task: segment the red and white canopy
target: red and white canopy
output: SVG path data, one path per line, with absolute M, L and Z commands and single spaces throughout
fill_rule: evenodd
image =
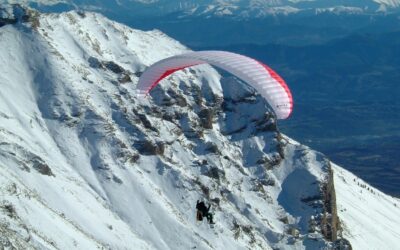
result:
M 139 80 L 137 87 L 140 94 L 147 94 L 162 80 L 171 74 L 179 70 L 189 67 L 201 64 L 210 64 L 231 73 L 252 86 L 265 98 L 272 108 L 278 119 L 286 119 L 291 114 L 293 106 L 293 101 L 291 93 L 284 80 L 274 71 L 266 65 L 254 59 L 241 55 L 224 51 L 201 51 L 197 52 L 191 52 L 167 58 L 157 62 L 148 68 L 142 75 Z

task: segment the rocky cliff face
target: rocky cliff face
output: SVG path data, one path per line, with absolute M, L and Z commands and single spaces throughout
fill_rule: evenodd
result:
M 0 46 L 10 48 L 0 52 L 0 191 L 2 198 L 0 209 L 0 240 L 4 246 L 19 248 L 74 249 L 106 248 L 115 249 L 133 248 L 138 249 L 294 249 L 334 247 L 341 242 L 341 234 L 337 233 L 338 218 L 335 209 L 333 180 L 329 161 L 322 155 L 282 135 L 264 100 L 245 84 L 232 77 L 222 77 L 210 66 L 200 66 L 178 72 L 159 85 L 148 98 L 140 99 L 136 96 L 135 87 L 139 76 L 147 66 L 160 59 L 189 50 L 178 42 L 156 30 L 147 32 L 131 29 L 93 13 L 43 14 L 32 12 L 27 19 L 0 27 Z M 199 198 L 212 205 L 216 223 L 214 228 L 195 220 L 195 204 Z
M 337 240 L 338 236 L 338 230 L 340 230 L 340 224 L 339 219 L 337 213 L 336 196 L 334 184 L 334 180 L 333 171 L 330 165 L 328 171 L 328 176 L 326 184 L 323 186 L 324 202 L 324 210 L 323 225 L 322 225 L 324 237 L 332 241 Z

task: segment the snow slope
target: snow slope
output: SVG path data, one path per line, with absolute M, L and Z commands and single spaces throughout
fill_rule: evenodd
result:
M 0 194 L 0 244 L 5 247 L 52 249 L 251 249 L 299 249 L 332 248 L 335 243 L 323 238 L 324 201 L 321 192 L 327 182 L 330 163 L 323 155 L 303 146 L 280 134 L 265 102 L 251 89 L 234 78 L 222 76 L 209 66 L 200 66 L 174 74 L 158 86 L 149 98 L 138 99 L 134 88 L 142 71 L 157 60 L 189 50 L 185 46 L 156 30 L 147 32 L 131 29 L 94 13 L 71 12 L 60 14 L 40 14 L 31 10 L 26 13 L 29 21 L 0 27 L 0 46 L 8 49 L 0 51 Z M 212 230 L 206 223 L 195 222 L 195 203 L 201 198 L 212 204 L 216 225 Z M 356 249 L 361 244 L 358 238 L 351 236 L 354 220 L 344 214 L 342 220 L 345 227 L 344 232 Z M 388 238 L 387 247 L 395 247 L 396 232 L 389 232 L 376 238 Z M 338 182 L 338 205 L 343 204 L 340 191 L 347 186 Z M 398 217 L 399 211 L 393 208 L 389 217 Z M 343 171 L 339 166 L 334 171 Z
M 400 212 L 400 200 L 386 195 L 378 190 L 370 186 L 362 180 L 348 171 L 334 165 L 337 204 L 339 217 L 341 218 L 344 231 L 344 237 L 351 242 L 353 249 L 397 249 L 400 241 L 400 233 L 398 229 L 400 222 L 400 218 L 398 215 Z

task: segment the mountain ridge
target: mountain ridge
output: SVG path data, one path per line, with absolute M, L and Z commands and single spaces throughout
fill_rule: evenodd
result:
M 10 49 L 0 52 L 1 73 L 0 78 L 0 131 L 1 193 L 4 197 L 0 207 L 0 230 L 5 233 L 0 236 L 5 245 L 49 249 L 93 248 L 178 249 L 219 249 L 224 248 L 251 249 L 333 247 L 337 244 L 343 244 L 341 232 L 337 232 L 338 241 L 323 237 L 327 232 L 325 220 L 328 214 L 322 190 L 328 178 L 330 162 L 322 155 L 280 134 L 264 100 L 249 87 L 232 77 L 223 77 L 210 66 L 201 66 L 176 73 L 154 90 L 148 99 L 137 99 L 135 85 L 142 71 L 157 60 L 189 50 L 186 47 L 157 30 L 145 32 L 131 29 L 94 13 L 69 12 L 61 14 L 29 13 L 28 20 L 0 27 L 0 45 Z M 212 229 L 195 221 L 195 203 L 199 197 L 211 203 L 215 213 L 216 227 Z M 364 240 L 350 234 L 358 232 L 351 220 L 341 220 L 347 228 L 349 243 L 356 245 Z M 376 239 L 375 244 L 390 247 L 395 245 L 397 234 L 389 232 L 385 239 Z M 395 223 L 399 208 L 393 205 L 387 212 L 393 219 L 381 223 Z M 396 199 L 380 193 L 374 204 L 384 199 L 389 203 L 398 204 Z M 348 179 L 347 171 L 335 166 L 332 168 Z M 337 203 L 344 210 L 352 200 Z M 340 186 L 352 188 L 355 184 L 348 181 Z M 345 197 L 346 192 L 338 193 L 338 198 Z

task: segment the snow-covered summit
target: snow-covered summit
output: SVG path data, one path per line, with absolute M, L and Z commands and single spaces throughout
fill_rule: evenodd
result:
M 214 69 L 208 66 L 201 66 L 178 72 L 159 85 L 149 98 L 138 99 L 135 90 L 138 78 L 145 68 L 160 59 L 187 51 L 186 47 L 157 30 L 147 32 L 131 29 L 94 13 L 74 12 L 59 14 L 41 14 L 29 9 L 27 18 L 19 22 L 0 27 L 0 46 L 8 49 L 0 51 L 0 194 L 0 241 L 5 247 L 52 249 L 280 249 L 328 248 L 346 246 L 347 239 L 354 246 L 362 246 L 362 239 L 374 238 L 374 243 L 393 248 L 399 238 L 395 231 L 389 231 L 378 237 L 374 231 L 363 231 L 358 221 L 368 222 L 367 215 L 352 208 L 346 188 L 353 190 L 356 184 L 348 180 L 352 176 L 339 167 L 331 167 L 331 163 L 323 155 L 295 142 L 278 132 L 276 124 L 265 103 L 254 91 L 234 78 L 223 77 Z M 383 200 L 392 204 L 378 225 L 392 225 L 400 213 L 398 201 L 381 193 L 377 197 L 368 193 L 368 201 L 376 204 Z M 195 220 L 195 204 L 199 198 L 212 205 L 216 223 L 214 228 Z M 379 214 L 378 205 L 371 207 L 371 214 Z M 361 200 L 367 197 L 363 192 L 355 196 Z M 357 237 L 358 232 L 365 234 L 365 238 Z M 355 220 L 355 215 L 365 219 Z

